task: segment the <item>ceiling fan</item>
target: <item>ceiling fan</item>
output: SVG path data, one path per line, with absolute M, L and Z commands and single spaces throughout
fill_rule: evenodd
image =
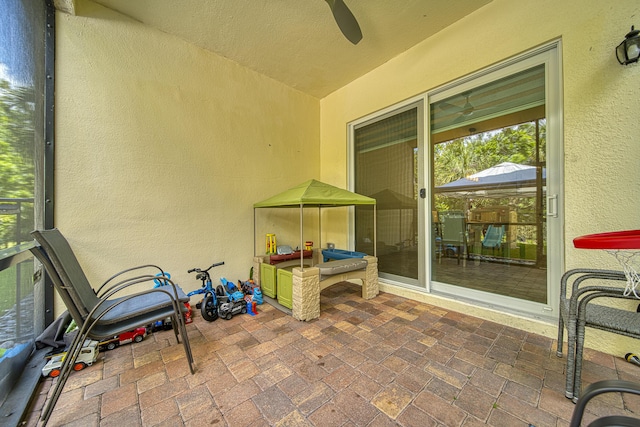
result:
M 476 110 L 474 106 L 470 103 L 469 98 L 472 92 L 470 91 L 467 91 L 460 94 L 465 97 L 465 105 L 460 106 L 446 102 L 439 103 L 439 107 L 443 110 L 461 114 L 458 119 L 462 118 L 465 119 L 473 115 Z
M 356 19 L 344 2 L 343 0 L 325 0 L 329 6 L 333 14 L 335 20 L 338 26 L 346 38 L 355 45 L 362 39 L 362 33 L 359 25 Z

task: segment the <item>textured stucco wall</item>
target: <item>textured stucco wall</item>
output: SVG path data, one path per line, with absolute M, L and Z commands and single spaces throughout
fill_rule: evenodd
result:
M 65 233 L 92 282 L 103 280 L 124 267 L 151 262 L 164 266 L 187 291 L 201 286 L 187 271 L 191 267 L 206 267 L 215 261 L 225 261 L 226 265 L 212 270 L 214 281 L 223 276 L 231 280 L 248 279 L 253 253 L 253 203 L 306 180 L 319 177 L 319 100 L 313 98 L 169 35 L 150 28 L 91 2 L 83 2 L 77 16 L 57 13 L 55 223 Z M 257 236 L 261 247 L 264 235 Z
M 640 3 L 635 0 L 598 1 L 545 0 L 533 2 L 496 0 L 364 76 L 321 100 L 321 179 L 336 185 L 346 185 L 348 172 L 346 150 L 347 138 L 346 123 L 393 105 L 552 40 L 562 39 L 564 137 L 565 269 L 582 266 L 618 267 L 612 257 L 599 251 L 575 250 L 570 242 L 574 237 L 595 232 L 640 228 L 640 136 L 637 129 L 640 106 L 640 64 L 624 67 L 617 63 L 613 50 L 633 25 L 640 26 Z M 544 324 L 471 307 L 459 303 L 383 285 L 382 289 L 407 295 L 443 306 L 471 313 L 553 336 L 556 329 Z M 617 355 L 630 342 L 616 336 L 601 340 L 601 335 L 589 332 L 589 344 Z
M 200 285 L 185 270 L 223 260 L 227 263 L 214 271 L 214 277 L 246 278 L 254 249 L 252 203 L 313 177 L 335 185 L 347 185 L 347 123 L 554 39 L 562 38 L 563 48 L 566 268 L 585 265 L 617 266 L 606 254 L 574 250 L 569 243 L 573 237 L 590 232 L 638 227 L 640 197 L 640 137 L 638 131 L 640 64 L 624 67 L 618 65 L 612 52 L 632 24 L 639 26 L 640 4 L 635 0 L 597 1 L 543 0 L 536 2 L 497 0 L 320 101 L 217 56 L 89 2 L 83 2 L 77 16 L 57 13 L 56 104 L 56 225 L 67 235 L 92 281 L 98 281 L 126 266 L 149 262 L 164 265 L 187 291 Z M 554 326 L 481 310 L 448 300 L 405 292 L 409 296 L 553 336 Z M 272 230 L 278 223 L 297 225 L 296 213 L 269 214 L 259 219 L 256 248 L 262 248 L 264 230 L 276 232 L 281 242 L 296 239 L 298 230 Z M 326 209 L 322 215 L 323 239 L 344 246 L 345 213 Z M 616 337 L 606 337 L 617 346 L 628 349 L 628 342 Z M 319 226 L 310 219 L 310 232 Z M 382 286 L 383 291 L 403 292 Z

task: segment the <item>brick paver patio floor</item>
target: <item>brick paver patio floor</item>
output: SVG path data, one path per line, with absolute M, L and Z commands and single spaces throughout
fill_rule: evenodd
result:
M 127 345 L 102 353 L 99 361 L 85 370 L 72 373 L 50 421 L 50 426 L 319 426 L 526 426 L 567 426 L 575 404 L 564 397 L 565 359 L 555 357 L 556 340 L 385 293 L 369 301 L 361 299 L 359 286 L 343 282 L 322 292 L 322 316 L 313 322 L 299 322 L 269 304 L 260 305 L 258 316 L 239 315 L 230 320 L 205 321 L 196 311 L 193 324 L 187 325 L 197 368 L 196 375 L 190 375 L 182 345 L 177 345 L 171 330 L 150 334 L 142 343 Z M 640 368 L 620 358 L 586 349 L 583 383 L 615 378 L 640 381 Z M 592 401 L 586 419 L 622 411 L 640 413 L 640 401 L 636 396 L 609 394 Z M 53 380 L 44 379 L 26 425 L 35 427 Z

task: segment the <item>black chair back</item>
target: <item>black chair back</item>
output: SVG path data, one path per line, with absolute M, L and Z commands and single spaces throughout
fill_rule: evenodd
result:
M 40 245 L 49 260 L 49 264 L 54 268 L 55 272 L 62 284 L 61 288 L 68 293 L 80 315 L 85 319 L 87 315 L 100 301 L 90 284 L 85 274 L 68 242 L 58 229 L 54 229 L 47 230 L 35 230 L 31 234 Z M 53 273 L 48 270 L 52 277 Z

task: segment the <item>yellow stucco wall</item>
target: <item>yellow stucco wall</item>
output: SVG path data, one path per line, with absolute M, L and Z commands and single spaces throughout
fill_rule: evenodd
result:
M 92 281 L 97 282 L 125 266 L 153 262 L 164 266 L 187 291 L 200 286 L 185 270 L 223 260 L 227 265 L 214 271 L 214 280 L 221 276 L 234 280 L 247 277 L 254 248 L 252 203 L 313 177 L 341 187 L 347 185 L 347 123 L 555 39 L 562 39 L 564 100 L 565 210 L 566 268 L 585 265 L 617 266 L 607 255 L 574 250 L 569 243 L 574 236 L 597 231 L 636 228 L 640 201 L 640 139 L 638 132 L 640 65 L 622 67 L 615 61 L 613 50 L 640 14 L 640 4 L 635 0 L 598 1 L 543 0 L 535 2 L 496 0 L 483 8 L 320 101 L 213 54 L 89 2 L 82 2 L 75 16 L 57 13 L 56 104 L 56 224 L 67 236 Z M 554 337 L 554 326 L 468 306 L 444 299 L 383 285 L 382 289 Z M 338 240 L 347 222 L 343 212 L 323 211 L 323 232 L 340 247 L 347 242 Z M 284 227 L 278 243 L 296 243 L 297 230 Z M 602 348 L 615 354 L 632 347 L 617 337 L 606 337 L 618 347 Z M 259 224 L 266 230 L 283 221 L 268 214 Z M 596 334 L 588 333 L 589 345 L 597 347 Z M 297 215 L 291 214 L 286 220 L 297 227 Z M 256 246 L 261 249 L 264 237 L 261 228 Z
M 153 29 L 90 2 L 83 2 L 76 16 L 57 13 L 56 100 L 55 224 L 65 233 L 92 282 L 96 283 L 125 267 L 151 262 L 164 266 L 187 291 L 201 286 L 186 270 L 224 260 L 226 264 L 211 271 L 216 282 L 221 275 L 231 280 L 248 279 L 253 253 L 253 204 L 302 181 L 319 177 L 319 100 L 169 35 Z M 260 248 L 265 236 L 259 235 Z
M 547 0 L 532 2 L 496 0 L 364 76 L 321 100 L 321 179 L 336 185 L 346 185 L 348 169 L 346 153 L 347 135 L 346 124 L 531 49 L 553 40 L 562 40 L 564 135 L 565 269 L 581 266 L 619 268 L 613 258 L 599 251 L 574 250 L 571 243 L 573 237 L 596 232 L 639 228 L 640 196 L 640 136 L 637 129 L 640 106 L 640 65 L 620 66 L 615 59 L 614 49 L 622 40 L 632 24 L 639 25 L 640 3 L 635 0 L 598 1 Z M 445 307 L 552 336 L 556 334 L 555 326 L 472 307 L 460 303 L 383 284 L 381 289 L 430 302 Z M 591 332 L 587 333 L 588 345 L 616 355 L 640 347 L 637 341 Z

